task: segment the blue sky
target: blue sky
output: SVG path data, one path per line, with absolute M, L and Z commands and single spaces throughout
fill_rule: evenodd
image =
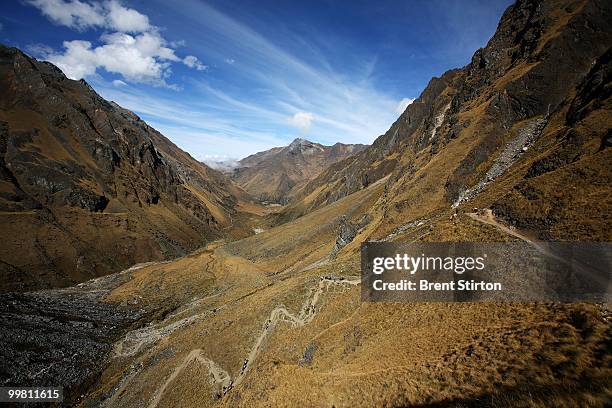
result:
M 485 45 L 494 32 L 500 16 L 511 1 L 442 0 L 436 1 L 270 1 L 266 0 L 226 1 L 107 0 L 94 2 L 83 0 L 13 0 L 0 16 L 0 38 L 3 43 L 18 47 L 37 58 L 51 60 L 69 76 L 76 79 L 83 77 L 104 97 L 132 110 L 196 158 L 207 161 L 241 157 L 275 146 L 285 145 L 298 136 L 322 143 L 370 143 L 390 126 L 409 101 L 418 96 L 432 76 L 438 76 L 448 69 L 466 65 L 476 49 Z

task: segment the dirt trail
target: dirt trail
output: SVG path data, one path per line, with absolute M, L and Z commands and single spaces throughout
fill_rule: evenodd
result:
M 156 393 L 153 399 L 149 404 L 149 408 L 156 407 L 164 393 L 165 390 L 174 380 L 192 361 L 196 361 L 208 367 L 208 370 L 211 376 L 211 383 L 215 386 L 217 394 L 220 396 L 228 389 L 231 383 L 231 379 L 230 375 L 213 361 L 205 357 L 201 349 L 194 349 L 186 356 L 182 363 L 177 366 L 162 386 Z
M 528 243 L 541 253 L 556 259 L 563 260 L 556 254 L 549 249 L 545 242 L 534 240 L 525 234 L 498 221 L 491 209 L 485 209 L 480 213 L 465 213 L 471 218 L 479 222 L 493 226 L 505 233 L 513 236 Z
M 311 289 L 308 297 L 302 306 L 297 316 L 288 311 L 285 307 L 279 306 L 272 310 L 270 316 L 266 322 L 260 335 L 248 355 L 239 374 L 233 383 L 233 386 L 237 386 L 242 380 L 253 362 L 261 351 L 262 343 L 278 322 L 283 321 L 289 323 L 294 327 L 299 327 L 309 323 L 313 320 L 317 312 L 316 307 L 321 294 L 325 291 L 329 291 L 330 286 L 339 285 L 344 288 L 356 285 L 361 282 L 360 278 L 349 279 L 339 278 L 322 277 L 316 288 Z
M 471 218 L 479 222 L 494 226 L 505 233 L 511 235 L 528 243 L 542 254 L 565 263 L 571 262 L 571 260 L 564 259 L 563 257 L 551 250 L 551 246 L 549 246 L 547 241 L 539 241 L 533 239 L 524 233 L 508 226 L 497 220 L 491 209 L 485 209 L 480 213 L 465 213 Z M 574 267 L 581 271 L 585 271 L 579 264 L 573 264 Z
M 491 209 L 486 209 L 481 213 L 466 213 L 466 215 L 475 220 L 479 222 L 494 226 L 500 230 L 505 233 L 513 236 L 531 244 L 535 244 L 533 240 L 528 237 L 515 229 L 511 228 L 504 224 L 498 221 Z
M 358 277 L 351 278 L 321 277 L 318 285 L 310 290 L 308 296 L 297 315 L 290 312 L 283 306 L 279 306 L 272 310 L 269 317 L 264 324 L 261 332 L 253 346 L 246 357 L 239 373 L 234 380 L 220 367 L 213 361 L 204 356 L 201 349 L 195 349 L 190 352 L 180 365 L 179 364 L 156 393 L 148 408 L 155 408 L 161 399 L 167 386 L 171 383 L 190 362 L 196 360 L 208 366 L 209 372 L 214 379 L 213 383 L 220 387 L 223 395 L 241 383 L 252 364 L 261 351 L 264 341 L 279 322 L 286 322 L 297 328 L 310 323 L 314 318 L 317 312 L 316 306 L 323 292 L 329 292 L 331 287 L 340 286 L 342 291 L 348 287 L 358 285 L 362 280 Z

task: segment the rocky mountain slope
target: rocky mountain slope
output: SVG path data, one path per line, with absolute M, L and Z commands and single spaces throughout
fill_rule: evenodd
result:
M 332 164 L 358 153 L 367 146 L 359 144 L 347 144 L 337 143 L 332 146 L 326 146 L 303 139 L 297 138 L 288 146 L 275 148 L 246 157 L 238 162 L 239 166 L 233 171 L 232 179 L 248 192 L 262 201 L 268 201 L 284 203 L 288 202 L 293 194 L 306 182 L 312 179 Z
M 601 238 L 610 231 L 603 209 L 610 204 L 609 196 L 601 195 L 602 183 L 610 175 L 610 150 L 605 148 L 610 142 L 609 62 L 612 39 L 609 1 L 519 1 L 505 12 L 494 35 L 486 46 L 475 53 L 470 64 L 432 79 L 420 97 L 410 105 L 387 132 L 361 153 L 333 165 L 303 188 L 280 219 L 286 221 L 359 190 L 388 175 L 384 196 L 377 207 L 389 228 L 398 223 L 454 207 L 490 206 L 510 223 L 537 230 L 542 237 L 567 238 L 570 230 L 574 239 Z
M 199 163 L 131 112 L 101 98 L 86 82 L 69 80 L 53 64 L 35 61 L 16 49 L 0 46 L 0 223 L 4 240 L 0 253 L 1 291 L 63 286 L 123 269 L 137 262 L 176 257 L 227 234 L 232 227 L 238 206 L 246 194 L 219 173 Z

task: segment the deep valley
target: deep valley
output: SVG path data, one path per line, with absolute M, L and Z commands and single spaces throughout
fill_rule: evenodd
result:
M 486 47 L 476 50 L 469 64 L 432 78 L 425 90 L 372 145 L 350 144 L 323 145 L 298 138 L 293 143 L 247 157 L 231 171 L 216 171 L 190 156 L 132 112 L 102 97 L 85 81 L 71 80 L 49 62 L 40 62 L 15 48 L 0 46 L 0 226 L 4 243 L 0 249 L 0 383 L 4 386 L 63 385 L 66 405 L 88 407 L 326 406 L 427 407 L 603 407 L 612 405 L 612 322 L 608 303 L 512 302 L 363 302 L 360 291 L 360 247 L 363 242 L 524 242 L 537 247 L 539 241 L 611 242 L 612 234 L 612 3 L 604 0 L 518 1 L 506 10 Z

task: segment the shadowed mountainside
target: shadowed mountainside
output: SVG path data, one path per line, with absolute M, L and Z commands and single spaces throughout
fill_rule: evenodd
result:
M 103 99 L 84 81 L 69 80 L 53 64 L 35 61 L 16 49 L 0 46 L 0 222 L 4 237 L 0 253 L 1 291 L 63 286 L 123 269 L 137 262 L 176 257 L 227 234 L 234 224 L 240 203 L 247 195 L 219 173 L 199 163 L 131 112 Z

